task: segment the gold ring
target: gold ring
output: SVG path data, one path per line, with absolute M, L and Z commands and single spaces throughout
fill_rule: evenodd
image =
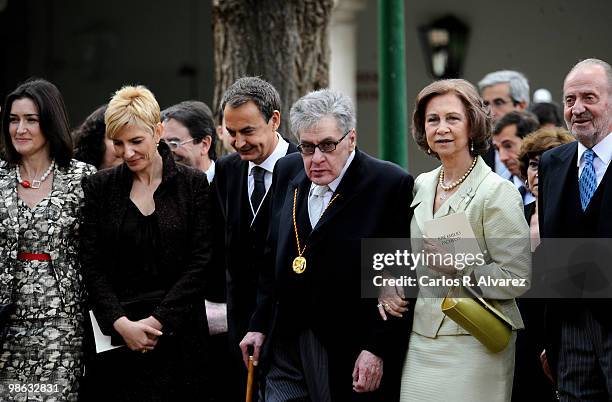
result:
M 386 310 L 390 309 L 389 308 L 389 304 L 388 303 L 384 303 L 383 305 Z
M 141 352 L 142 353 L 144 354 L 145 353 L 149 350 L 146 349 L 142 349 Z

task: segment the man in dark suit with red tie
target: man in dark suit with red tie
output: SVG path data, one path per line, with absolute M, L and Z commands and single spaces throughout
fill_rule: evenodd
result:
M 579 141 L 558 147 L 543 154 L 539 166 L 539 228 L 543 243 L 541 247 L 547 248 L 546 240 L 552 238 L 612 238 L 612 170 L 609 166 L 612 155 L 612 70 L 608 63 L 597 59 L 587 59 L 575 65 L 564 80 L 564 116 L 567 126 Z M 553 376 L 556 380 L 561 401 L 607 401 L 612 399 L 612 315 L 609 301 L 598 299 L 584 300 L 553 300 L 548 303 L 546 321 L 547 344 L 544 358 L 550 366 Z M 562 273 L 556 272 L 555 279 Z M 594 261 L 595 265 L 603 261 Z
M 231 144 L 237 152 L 218 160 L 213 186 L 218 204 L 218 210 L 216 226 L 218 230 L 216 251 L 226 269 L 227 287 L 228 335 L 231 351 L 234 357 L 235 372 L 227 375 L 235 379 L 235 385 L 228 390 L 227 400 L 244 400 L 244 391 L 246 384 L 246 370 L 243 364 L 238 344 L 247 331 L 249 321 L 255 308 L 258 273 L 256 263 L 263 253 L 265 237 L 268 230 L 270 197 L 269 190 L 277 161 L 289 153 L 297 151 L 297 147 L 277 132 L 280 124 L 280 97 L 275 88 L 264 80 L 254 77 L 244 77 L 239 79 L 228 88 L 221 102 L 226 128 L 231 138 Z
M 306 400 L 320 401 L 381 400 L 379 385 L 401 370 L 397 364 L 391 370 L 392 355 L 403 356 L 402 341 L 407 342 L 409 329 L 399 335 L 404 320 L 391 319 L 385 322 L 379 316 L 376 299 L 361 298 L 361 240 L 368 238 L 409 238 L 413 178 L 398 166 L 371 157 L 356 148 L 355 116 L 350 98 L 332 90 L 319 90 L 306 95 L 293 105 L 290 118 L 293 132 L 299 135 L 299 154 L 292 154 L 280 161 L 274 175 L 272 209 L 279 212 L 272 218 L 260 283 L 257 308 L 248 333 L 241 343 L 244 358 L 248 346 L 254 346 L 257 361 L 262 344 L 270 350 L 265 388 L 266 401 Z

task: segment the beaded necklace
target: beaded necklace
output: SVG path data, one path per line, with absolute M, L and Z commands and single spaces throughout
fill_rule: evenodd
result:
M 53 170 L 55 166 L 55 162 L 56 161 L 52 160 L 48 168 L 38 180 L 33 179 L 31 183 L 27 180 L 22 180 L 20 173 L 20 165 L 17 165 L 16 170 L 17 182 L 24 188 L 29 188 L 36 189 L 40 188 L 42 182 L 44 182 L 49 175 Z

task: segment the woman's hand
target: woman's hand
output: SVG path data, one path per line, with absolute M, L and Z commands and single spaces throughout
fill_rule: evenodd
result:
M 378 298 L 378 306 L 379 313 L 383 320 L 387 321 L 387 313 L 393 316 L 400 318 L 402 317 L 402 313 L 408 311 L 407 306 L 409 302 L 404 300 L 404 291 L 402 287 L 388 286 L 384 286 L 380 288 L 380 294 Z
M 440 273 L 450 275 L 455 275 L 458 271 L 453 264 L 446 264 L 445 261 L 447 256 L 452 254 L 449 250 L 445 249 L 436 239 L 427 238 L 423 238 L 423 248 L 429 268 Z
M 162 332 L 154 327 L 143 322 L 152 318 L 161 326 L 157 320 L 152 317 L 135 322 L 130 320 L 124 316 L 115 321 L 113 325 L 114 329 L 120 334 L 128 347 L 132 350 L 144 353 L 149 350 L 153 350 L 157 343 L 157 337 L 161 336 Z
M 151 316 L 148 317 L 137 321 L 154 328 L 158 330 L 159 331 L 161 331 L 162 327 L 162 325 L 155 317 Z M 157 335 L 153 337 L 157 338 Z

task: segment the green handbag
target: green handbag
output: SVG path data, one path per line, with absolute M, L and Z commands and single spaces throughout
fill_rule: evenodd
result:
M 461 294 L 460 288 L 452 287 L 442 302 L 441 306 L 443 313 L 472 335 L 486 347 L 490 351 L 494 353 L 500 352 L 506 348 L 512 336 L 512 325 L 508 318 L 484 299 L 469 289 L 470 294 Z

